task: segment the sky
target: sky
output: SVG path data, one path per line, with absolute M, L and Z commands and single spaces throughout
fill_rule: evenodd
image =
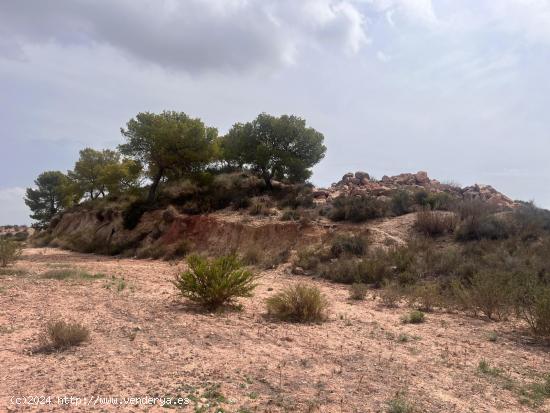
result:
M 123 141 L 119 129 L 140 111 L 181 110 L 224 133 L 235 123 L 250 121 L 260 113 L 299 115 L 324 135 L 328 155 L 314 168 L 313 183 L 322 187 L 339 180 L 345 172 L 363 170 L 377 177 L 426 170 L 432 178 L 466 185 L 488 183 L 514 199 L 533 200 L 540 206 L 550 209 L 550 80 L 550 0 L 109 0 L 0 1 L 0 225 L 30 223 L 29 212 L 23 202 L 24 191 L 43 170 L 71 170 L 81 148 L 114 148 Z

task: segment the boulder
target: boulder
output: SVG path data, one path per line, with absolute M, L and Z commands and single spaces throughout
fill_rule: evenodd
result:
M 363 181 L 365 180 L 369 181 L 370 179 L 370 175 L 366 172 L 361 171 L 357 171 L 356 173 L 355 171 L 355 179 L 356 177 L 359 181 Z
M 415 179 L 417 184 L 425 184 L 430 182 L 427 172 L 423 171 L 418 171 L 415 175 Z

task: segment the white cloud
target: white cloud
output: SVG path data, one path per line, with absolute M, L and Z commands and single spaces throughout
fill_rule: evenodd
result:
M 59 44 L 94 47 L 98 44 L 107 45 L 119 50 L 131 58 L 192 73 L 208 71 L 246 71 L 259 67 L 277 67 L 295 62 L 301 50 L 312 45 L 339 53 L 356 54 L 367 41 L 363 17 L 354 3 L 349 0 L 309 0 L 305 2 L 290 0 L 191 0 L 184 2 L 169 0 L 121 0 L 114 2 L 107 0 L 55 0 L 47 3 L 40 0 L 22 2 L 0 2 L 0 36 L 22 45 L 30 43 L 44 44 L 52 41 Z

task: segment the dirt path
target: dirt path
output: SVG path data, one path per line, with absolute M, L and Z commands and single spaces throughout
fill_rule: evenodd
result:
M 209 314 L 197 312 L 178 296 L 170 282 L 179 267 L 165 262 L 109 258 L 51 249 L 28 249 L 14 270 L 0 276 L 0 411 L 165 411 L 159 406 L 116 407 L 112 404 L 59 406 L 57 396 L 90 397 L 179 397 L 188 399 L 189 404 L 178 408 L 190 412 L 382 412 L 387 410 L 387 402 L 400 392 L 415 405 L 418 412 L 511 412 L 550 411 L 549 402 L 534 407 L 532 397 L 522 403 L 520 394 L 550 370 L 548 347 L 533 344 L 509 323 L 491 323 L 454 314 L 431 313 L 424 324 L 406 325 L 400 323 L 400 317 L 410 310 L 404 306 L 394 309 L 383 308 L 371 297 L 365 302 L 351 303 L 346 287 L 286 274 L 285 268 L 264 272 L 255 297 L 243 300 L 244 311 Z M 265 319 L 265 299 L 288 284 L 299 281 L 313 282 L 320 286 L 332 303 L 330 320 L 322 325 L 295 325 L 273 322 Z M 45 322 L 53 317 L 71 318 L 88 326 L 91 331 L 90 342 L 62 353 L 31 354 Z M 73 267 L 104 274 L 105 279 L 61 281 L 38 278 L 45 270 Z M 52 396 L 51 404 L 38 407 L 11 404 L 11 396 Z M 490 374 L 478 372 L 478 363 L 482 359 L 499 369 Z M 495 342 L 487 339 L 493 330 L 497 332 Z

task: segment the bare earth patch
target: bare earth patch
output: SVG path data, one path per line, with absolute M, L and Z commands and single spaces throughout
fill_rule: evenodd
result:
M 529 339 L 520 328 L 508 322 L 491 323 L 457 314 L 428 313 L 423 324 L 402 324 L 400 318 L 411 310 L 403 305 L 393 309 L 384 308 L 370 293 L 365 301 L 349 301 L 348 287 L 288 274 L 285 268 L 263 272 L 254 298 L 240 300 L 244 310 L 217 314 L 201 313 L 179 296 L 171 283 L 175 273 L 184 268 L 184 262 L 176 265 L 160 261 L 109 258 L 48 248 L 26 250 L 15 271 L 0 276 L 0 411 L 37 411 L 36 406 L 11 404 L 11 396 L 53 396 L 56 400 L 50 405 L 39 406 L 38 411 L 58 411 L 57 397 L 187 397 L 190 404 L 176 408 L 191 412 L 386 412 L 388 401 L 400 393 L 421 412 L 515 412 L 548 411 L 550 405 L 547 401 L 537 406 L 521 400 L 517 388 L 534 383 L 550 370 L 548 348 Z M 294 282 L 312 282 L 320 287 L 331 303 L 330 319 L 322 324 L 305 325 L 275 322 L 266 318 L 265 299 Z M 64 351 L 45 354 L 32 352 L 47 321 L 54 317 L 76 320 L 90 329 L 90 341 Z M 40 274 L 55 268 L 68 267 L 104 276 L 61 280 L 41 278 Z M 65 406 L 66 411 L 121 411 L 120 407 L 106 404 L 99 406 Z M 500 371 L 498 375 L 483 374 L 477 367 L 482 359 Z M 125 407 L 122 411 L 165 411 L 159 405 Z

